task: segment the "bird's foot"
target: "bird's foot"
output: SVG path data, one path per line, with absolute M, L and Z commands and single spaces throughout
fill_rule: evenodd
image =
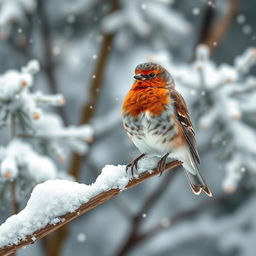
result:
M 126 165 L 126 172 L 128 172 L 129 167 L 131 170 L 132 177 L 134 174 L 134 169 L 136 169 L 137 171 L 138 167 L 138 161 L 146 155 L 144 152 L 143 154 L 142 154 L 138 157 Z
M 159 176 L 161 176 L 164 170 L 166 165 L 166 161 L 169 154 L 170 153 L 166 153 L 160 160 L 157 165 L 157 169 L 159 172 L 160 173 Z

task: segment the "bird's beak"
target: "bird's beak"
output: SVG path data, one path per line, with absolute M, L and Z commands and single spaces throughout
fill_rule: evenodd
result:
M 146 78 L 141 74 L 137 74 L 133 77 L 137 80 L 145 80 Z

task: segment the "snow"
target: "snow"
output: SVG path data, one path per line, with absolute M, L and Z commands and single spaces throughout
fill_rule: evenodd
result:
M 1 171 L 1 176 L 5 179 L 13 180 L 17 175 L 18 173 L 17 165 L 14 159 L 15 158 L 8 156 L 10 157 L 7 157 L 2 161 L 0 169 Z
M 247 35 L 251 34 L 252 30 L 252 27 L 249 25 L 244 25 L 242 28 L 243 33 L 246 35 Z
M 1 126 L 6 125 L 12 132 L 7 145 L 1 147 L 0 162 L 0 182 L 3 186 L 13 181 L 17 181 L 16 186 L 17 194 L 22 195 L 17 198 L 18 201 L 22 201 L 26 195 L 30 193 L 34 186 L 39 183 L 50 179 L 63 178 L 70 178 L 60 173 L 57 166 L 49 156 L 39 153 L 36 151 L 51 153 L 61 162 L 65 162 L 67 149 L 72 150 L 80 154 L 85 154 L 88 150 L 88 143 L 92 142 L 93 134 L 93 128 L 89 125 L 82 125 L 79 127 L 71 126 L 65 127 L 62 120 L 57 114 L 48 113 L 41 107 L 46 106 L 62 106 L 66 103 L 63 94 L 49 95 L 39 91 L 33 92 L 30 91 L 34 84 L 34 77 L 40 69 L 39 61 L 35 60 L 30 60 L 20 71 L 16 70 L 9 70 L 0 76 L 0 90 Z M 0 196 L 8 198 L 8 189 L 5 189 Z M 32 139 L 37 142 L 32 145 L 27 141 Z
M 27 20 L 26 15 L 35 11 L 37 4 L 35 0 L 1 0 L 0 5 L 0 35 L 2 39 L 8 38 L 11 30 L 11 24 L 15 22 L 22 24 L 26 23 Z
M 195 7 L 195 8 L 192 9 L 192 11 L 193 15 L 198 16 L 200 13 L 200 9 Z
M 79 233 L 77 236 L 77 241 L 81 243 L 85 242 L 87 238 L 85 234 L 83 233 Z
M 239 72 L 244 73 L 248 73 L 248 72 L 253 65 L 255 65 L 256 61 L 256 49 L 254 48 L 248 48 L 242 55 L 237 57 L 235 60 L 235 66 L 238 71 Z
M 36 186 L 33 190 L 29 200 L 25 208 L 19 213 L 8 218 L 0 227 L 0 247 L 12 244 L 17 244 L 27 236 L 51 223 L 51 224 L 55 224 L 61 221 L 60 217 L 67 213 L 73 212 L 83 204 L 89 201 L 93 197 L 102 192 L 114 189 L 124 190 L 128 183 L 132 178 L 130 172 L 126 172 L 126 167 L 121 165 L 116 166 L 108 165 L 103 168 L 101 173 L 93 184 L 87 185 L 65 180 L 49 180 Z M 139 162 L 138 174 L 146 170 L 149 165 L 152 167 L 152 163 L 156 164 L 156 159 L 146 157 L 144 160 Z
M 243 24 L 246 20 L 246 18 L 243 14 L 239 14 L 236 19 L 239 24 Z
M 30 120 L 36 133 L 31 130 L 23 131 L 17 128 L 17 134 L 29 133 L 30 137 L 21 139 L 32 146 L 33 151 L 47 153 L 49 157 L 62 161 L 69 158 L 69 148 L 88 154 L 88 164 L 85 172 L 81 171 L 80 182 L 86 182 L 93 168 L 99 170 L 107 163 L 124 163 L 130 161 L 138 153 L 127 137 L 121 126 L 120 109 L 123 97 L 132 84 L 134 67 L 140 63 L 151 60 L 158 62 L 168 69 L 174 77 L 179 91 L 185 97 L 196 133 L 197 143 L 202 163 L 200 168 L 206 180 L 214 191 L 221 191 L 221 182 L 224 189 L 230 192 L 234 191 L 238 185 L 255 188 L 256 159 L 255 150 L 255 111 L 256 107 L 255 78 L 250 70 L 250 55 L 248 62 L 245 58 L 237 67 L 231 63 L 233 57 L 248 46 L 254 46 L 256 37 L 252 23 L 254 1 L 247 1 L 237 9 L 237 14 L 223 40 L 219 41 L 216 48 L 214 40 L 211 42 L 213 49 L 218 48 L 213 54 L 215 61 L 208 59 L 199 63 L 200 73 L 195 62 L 191 63 L 193 54 L 194 42 L 198 42 L 198 38 L 208 0 L 186 1 L 170 0 L 118 0 L 119 5 L 116 12 L 111 13 L 112 1 L 106 1 L 101 5 L 99 0 L 78 0 L 70 1 L 55 0 L 47 2 L 44 9 L 48 19 L 53 66 L 59 95 L 49 95 L 47 75 L 44 71 L 32 78 L 37 83 L 30 83 L 26 70 L 22 69 L 10 79 L 10 86 L 1 80 L 1 89 L 6 86 L 8 94 L 4 93 L 1 117 L 5 115 L 5 98 L 12 101 L 7 110 L 25 110 Z M 169 254 L 190 255 L 207 254 L 222 254 L 216 240 L 221 240 L 226 250 L 225 254 L 235 251 L 238 255 L 249 256 L 254 255 L 256 227 L 253 215 L 255 211 L 255 201 L 248 210 L 252 220 L 252 224 L 242 210 L 246 208 L 245 204 L 249 196 L 240 196 L 231 199 L 237 201 L 237 208 L 232 214 L 226 204 L 216 207 L 219 213 L 205 223 L 204 218 L 183 223 L 180 232 L 171 226 L 170 233 L 164 232 L 155 243 L 151 241 L 135 249 L 132 254 L 136 255 Z M 72 231 L 65 245 L 64 255 L 73 255 L 75 247 L 77 255 L 83 254 L 85 249 L 88 255 L 113 255 L 115 250 L 124 242 L 125 234 L 129 227 L 131 217 L 128 213 L 136 213 L 144 197 L 158 184 L 158 179 L 153 179 L 129 193 L 125 193 L 123 197 L 104 205 L 104 218 L 101 206 L 87 216 L 72 223 Z M 30 1 L 36 4 L 38 0 L 0 0 L 0 20 L 6 19 L 5 23 L 0 23 L 0 38 L 8 39 L 1 44 L 2 70 L 23 65 L 29 56 L 40 59 L 43 68 L 47 67 L 46 60 L 39 28 L 41 21 L 20 3 Z M 54 108 L 46 106 L 62 106 L 66 102 L 65 110 L 68 122 L 74 124 L 78 123 L 82 106 L 90 101 L 89 89 L 92 79 L 98 78 L 100 74 L 95 72 L 95 65 L 99 58 L 105 21 L 109 16 L 113 22 L 107 29 L 114 32 L 111 53 L 105 66 L 103 81 L 97 104 L 93 104 L 95 122 L 91 124 L 95 141 L 91 146 L 87 141 L 91 136 L 86 136 L 73 145 L 73 138 L 65 136 L 53 137 L 61 130 L 62 135 L 67 132 L 62 122 L 58 123 L 54 117 L 48 119 L 48 111 Z M 7 133 L 10 127 L 8 122 L 1 119 L 2 131 L 1 135 L 2 147 L 0 159 L 1 169 L 0 194 L 4 209 L 11 199 L 10 187 L 13 176 L 18 189 L 17 198 L 22 206 L 26 196 L 20 199 L 20 195 L 30 195 L 32 189 L 36 184 L 31 181 L 30 171 L 35 176 L 42 174 L 36 172 L 36 167 L 32 166 L 29 170 L 16 164 L 16 159 L 5 158 L 4 151 L 10 145 Z M 205 198 L 194 198 L 185 183 L 184 175 L 179 176 L 175 180 L 155 207 L 148 214 L 147 218 L 141 220 L 143 224 L 142 231 L 153 224 L 161 221 L 163 227 L 170 227 L 170 219 L 164 217 L 177 213 Z M 228 12 L 230 0 L 212 1 L 216 6 L 213 10 L 218 21 Z M 40 255 L 42 247 L 38 244 L 21 251 L 23 255 Z M 88 244 L 77 243 L 77 235 L 86 232 Z M 120 214 L 119 204 L 122 198 L 127 205 L 127 214 Z M 224 231 L 221 226 L 226 220 L 220 221 L 224 214 L 231 225 Z M 59 172 L 69 163 L 58 163 L 58 177 L 66 172 Z M 63 220 L 57 217 L 52 220 L 53 225 Z M 209 233 L 218 226 L 220 227 L 210 238 Z M 102 233 L 95 229 L 95 223 L 101 227 Z M 5 210 L 1 214 L 1 223 L 5 218 Z M 185 23 L 179 21 L 173 13 L 177 14 Z M 244 225 L 240 228 L 238 224 L 244 218 Z M 229 219 L 238 210 L 237 217 Z M 14 8 L 5 9 L 15 3 Z M 200 87 L 204 79 L 205 88 Z M 206 242 L 202 245 L 201 235 Z M 223 62 L 229 62 L 224 68 Z M 178 196 L 172 196 L 179 190 Z M 187 230 L 196 230 L 190 234 Z M 23 97 L 22 104 L 17 104 Z M 39 89 L 41 93 L 33 93 Z M 135 9 L 129 9 L 132 4 Z M 25 104 L 28 99 L 31 104 Z M 19 190 L 19 184 L 24 184 Z M 92 57 L 98 55 L 97 60 Z
M 50 95 L 46 95 L 39 91 L 33 95 L 33 96 L 36 102 L 40 104 L 44 104 L 54 106 L 63 106 L 65 103 L 65 99 L 62 94 Z
M 108 33 L 112 32 L 116 32 L 117 40 L 118 47 L 123 48 L 127 47 L 132 38 L 130 37 L 132 36 L 131 32 L 142 37 L 149 37 L 156 28 L 160 28 L 165 31 L 166 36 L 168 36 L 170 41 L 174 43 L 177 43 L 176 35 L 181 37 L 187 35 L 191 32 L 192 28 L 189 22 L 185 18 L 185 17 L 172 8 L 170 8 L 174 1 L 157 1 L 145 0 L 141 1 L 135 0 L 130 0 L 128 1 L 121 1 L 121 8 L 117 11 L 105 16 L 101 22 L 102 30 Z
M 235 58 L 234 65 L 222 64 L 218 66 L 209 58 L 209 50 L 207 46 L 203 45 L 199 45 L 196 50 L 196 60 L 190 65 L 182 65 L 174 70 L 173 75 L 179 87 L 189 89 L 191 95 L 191 89 L 193 96 L 191 99 L 192 113 L 197 113 L 197 122 L 201 129 L 211 131 L 214 137 L 218 137 L 218 143 L 214 143 L 216 148 L 223 153 L 219 153 L 225 162 L 224 167 L 226 174 L 223 180 L 223 187 L 226 192 L 234 192 L 240 181 L 244 175 L 241 171 L 241 168 L 251 166 L 251 172 L 255 172 L 255 168 L 256 164 L 255 159 L 256 153 L 255 149 L 256 139 L 255 130 L 248 124 L 244 122 L 243 116 L 250 111 L 254 111 L 255 107 L 255 77 L 245 76 L 256 63 L 256 48 L 248 48 L 242 55 Z M 229 137 L 229 141 L 227 142 L 225 137 Z
M 49 148 L 54 148 L 54 152 L 60 152 L 60 150 L 55 148 L 62 148 L 62 145 L 66 145 L 71 149 L 80 154 L 85 154 L 88 149 L 88 142 L 91 142 L 93 138 L 93 128 L 89 125 L 82 125 L 78 127 L 72 126 L 64 127 L 63 123 L 61 119 L 58 115 L 51 113 L 44 113 L 40 119 L 32 122 L 33 127 L 36 131 L 30 135 L 38 139 L 47 140 Z M 51 99 L 55 101 L 57 99 Z
M 1 161 L 0 166 L 1 173 L 0 180 L 5 179 L 12 180 L 17 177 L 21 170 L 23 174 L 27 179 L 31 179 L 37 183 L 45 181 L 49 179 L 53 179 L 58 177 L 58 173 L 57 168 L 52 160 L 48 157 L 39 154 L 34 151 L 30 145 L 23 141 L 19 139 L 13 139 L 4 149 L 4 159 Z

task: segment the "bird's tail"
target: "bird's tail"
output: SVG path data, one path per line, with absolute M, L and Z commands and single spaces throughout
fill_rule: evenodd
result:
M 193 174 L 187 170 L 185 168 L 184 170 L 189 184 L 194 194 L 198 195 L 201 193 L 202 189 L 206 195 L 207 194 L 210 198 L 212 196 L 212 192 L 211 191 L 207 185 L 203 178 L 199 172 L 199 171 L 196 167 L 195 174 Z

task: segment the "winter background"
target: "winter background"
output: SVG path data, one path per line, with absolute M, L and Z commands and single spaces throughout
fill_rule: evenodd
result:
M 256 22 L 255 18 L 256 2 L 249 0 L 189 0 L 70 0 L 0 0 L 0 124 L 1 128 L 0 169 L 0 220 L 3 224 L 7 218 L 24 208 L 33 188 L 38 184 L 52 179 L 77 180 L 81 183 L 92 184 L 106 164 L 126 164 L 139 154 L 124 132 L 121 122 L 121 107 L 123 98 L 133 82 L 133 73 L 136 65 L 148 61 L 155 61 L 166 67 L 174 77 L 177 88 L 187 101 L 196 132 L 201 161 L 201 170 L 213 192 L 213 198 L 193 195 L 181 170 L 174 175 L 165 172 L 160 178 L 155 177 L 107 202 L 73 221 L 68 225 L 34 244 L 18 251 L 19 256 L 45 255 L 49 256 L 90 255 L 116 256 L 121 255 L 164 255 L 255 256 L 256 226 L 255 210 L 256 166 L 256 62 Z M 1 232 L 2 239 L 9 236 Z

